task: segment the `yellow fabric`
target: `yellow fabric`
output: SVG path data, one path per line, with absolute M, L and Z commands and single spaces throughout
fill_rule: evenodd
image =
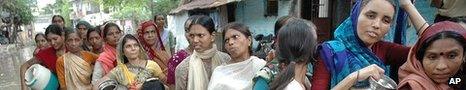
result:
M 65 90 L 68 89 L 70 90 L 79 88 L 84 89 L 89 88 L 89 90 L 91 86 L 90 81 L 91 83 L 91 77 L 93 65 L 98 57 L 98 55 L 92 53 L 87 51 L 82 51 L 81 53 L 82 57 L 79 57 L 73 54 L 69 53 L 67 53 L 62 56 L 58 58 L 56 66 L 57 68 L 57 75 L 59 80 L 60 86 L 60 88 Z
M 125 64 L 119 63 L 118 64 L 117 68 L 113 69 L 110 73 L 111 74 L 110 77 L 111 79 L 115 79 L 121 84 L 125 86 L 128 86 L 135 82 L 139 83 L 143 83 L 144 82 L 139 82 L 136 80 L 137 76 L 137 73 L 140 73 L 138 72 L 131 72 Z M 153 76 L 150 77 L 156 77 L 160 78 L 164 76 L 161 69 L 157 63 L 153 61 L 149 60 L 147 60 L 147 65 L 146 63 L 145 69 L 149 71 Z

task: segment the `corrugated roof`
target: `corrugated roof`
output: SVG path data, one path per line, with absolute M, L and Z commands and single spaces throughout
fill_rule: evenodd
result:
M 170 14 L 174 14 L 179 13 L 183 11 L 191 10 L 196 9 L 201 9 L 212 8 L 220 6 L 228 3 L 242 1 L 240 0 L 182 0 L 181 3 L 185 3 L 181 5 L 175 9 L 170 12 Z

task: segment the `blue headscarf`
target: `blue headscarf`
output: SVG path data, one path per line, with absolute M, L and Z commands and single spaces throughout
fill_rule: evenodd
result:
M 328 41 L 323 43 L 319 52 L 331 75 L 331 80 L 330 82 L 332 88 L 336 85 L 347 76 L 351 73 L 373 64 L 375 64 L 385 70 L 385 75 L 389 75 L 389 69 L 362 41 L 357 35 L 357 22 L 358 18 L 361 8 L 362 0 L 357 0 L 356 4 L 353 7 L 349 18 L 348 18 L 338 27 L 334 33 L 334 40 Z M 367 79 L 366 81 L 358 82 L 355 86 L 367 86 L 368 84 Z

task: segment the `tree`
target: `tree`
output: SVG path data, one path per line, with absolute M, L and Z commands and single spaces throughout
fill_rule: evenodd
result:
M 3 20 L 0 20 L 6 24 L 1 26 L 1 28 L 7 30 L 1 30 L 2 32 L 6 32 L 4 36 L 6 36 L 10 42 L 8 43 L 13 43 L 16 41 L 17 35 L 17 33 L 21 30 L 19 30 L 21 25 L 31 24 L 34 19 L 34 17 L 32 14 L 32 9 L 30 8 L 35 8 L 37 3 L 36 0 L 4 0 L 0 1 L 0 12 L 2 12 L 1 19 Z
M 166 15 L 172 10 L 178 7 L 178 2 L 179 4 L 180 0 L 156 0 L 155 6 L 156 7 L 152 9 L 152 12 L 155 14 L 159 14 Z
M 70 6 L 69 0 L 56 0 L 55 4 L 53 5 L 57 6 L 55 7 L 59 9 L 55 10 L 66 20 L 64 20 L 65 22 L 65 26 L 68 27 L 72 27 L 72 23 L 70 19 L 70 14 L 72 11 L 71 4 Z

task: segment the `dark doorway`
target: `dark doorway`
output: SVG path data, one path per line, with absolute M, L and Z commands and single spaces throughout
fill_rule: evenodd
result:
M 332 9 L 333 11 L 332 6 L 333 0 L 302 0 L 301 5 L 301 17 L 308 20 L 312 21 L 317 27 L 317 33 L 319 42 L 324 42 L 322 41 L 330 40 L 332 37 L 333 30 L 332 25 L 332 21 L 331 17 L 333 16 Z

